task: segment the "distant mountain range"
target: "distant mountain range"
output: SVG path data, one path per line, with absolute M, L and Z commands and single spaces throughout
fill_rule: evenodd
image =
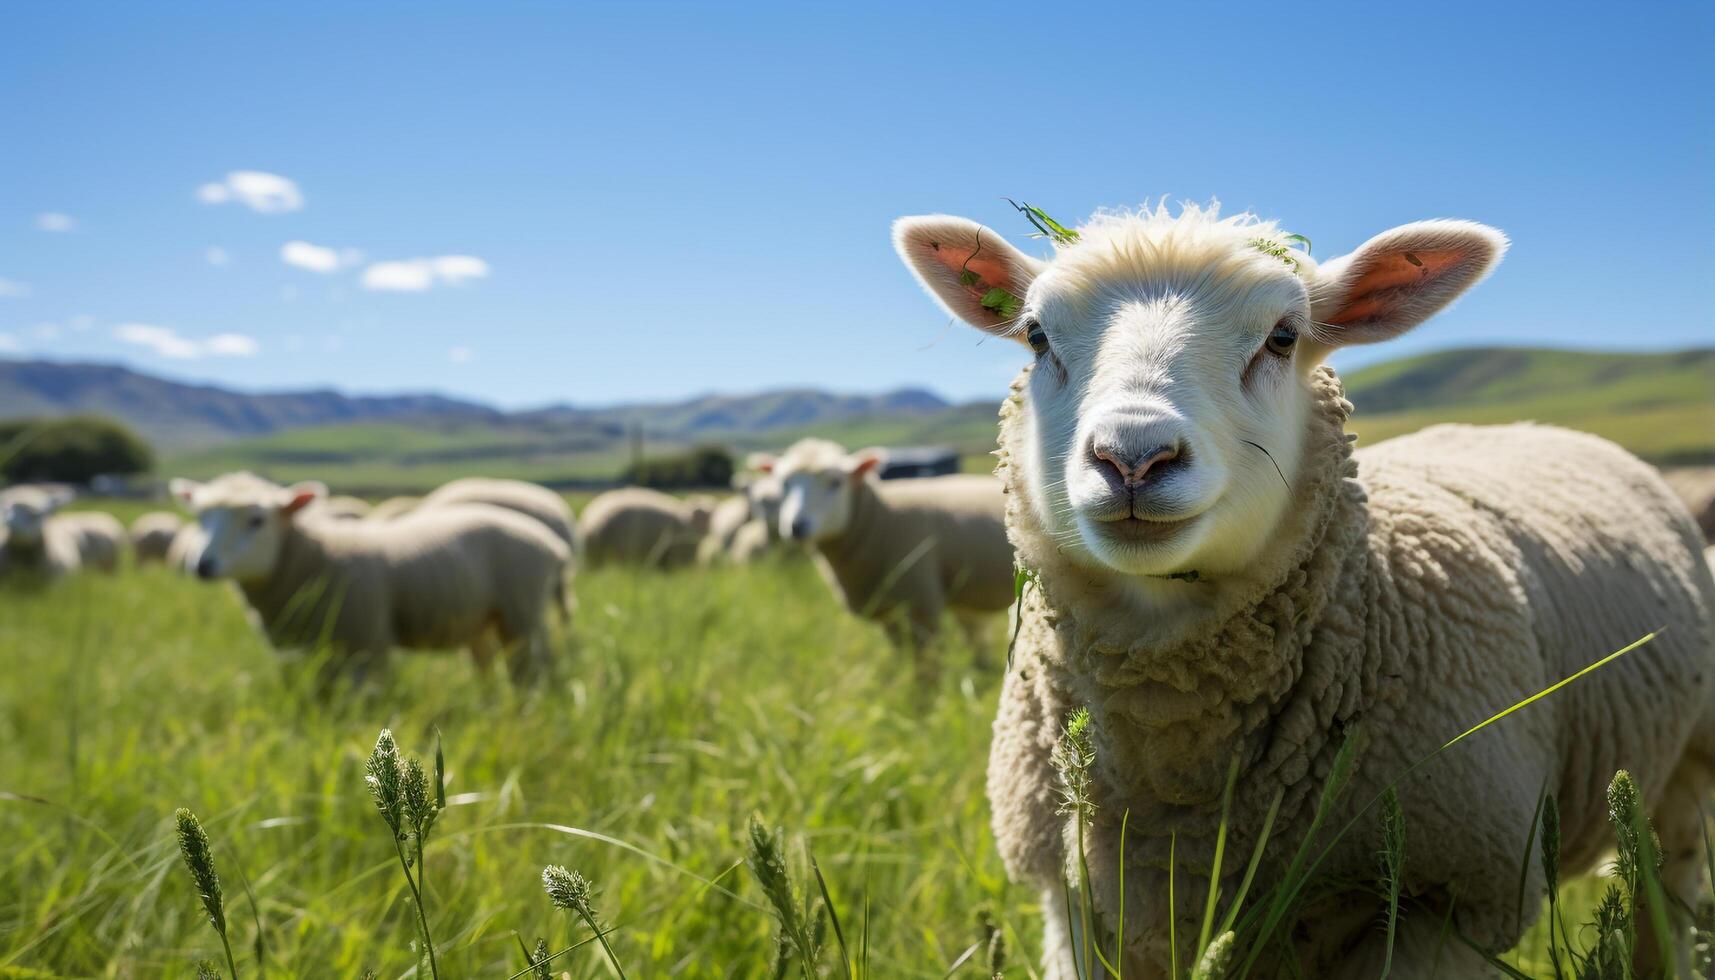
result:
M 114 365 L 41 361 L 0 360 L 0 419 L 85 414 L 109 415 L 123 420 L 155 444 L 170 452 L 212 447 L 227 442 L 321 426 L 386 422 L 436 427 L 462 423 L 515 424 L 529 429 L 582 430 L 616 436 L 639 424 L 651 438 L 692 439 L 702 435 L 754 434 L 789 428 L 831 424 L 857 418 L 902 418 L 932 416 L 950 408 L 949 403 L 928 390 L 902 389 L 877 395 L 834 394 L 814 389 L 780 390 L 751 395 L 706 395 L 675 402 L 593 407 L 558 405 L 511 414 L 476 402 L 435 395 L 354 396 L 327 389 L 273 393 L 245 393 L 219 387 L 175 382 Z
M 419 490 L 461 475 L 513 476 L 561 486 L 586 485 L 613 478 L 631 457 L 631 435 L 640 428 L 647 454 L 667 453 L 698 442 L 718 442 L 740 450 L 778 448 L 807 434 L 831 438 L 849 446 L 935 444 L 956 447 L 980 470 L 995 442 L 996 402 L 953 404 L 926 390 L 904 389 L 875 396 L 800 389 L 604 407 L 559 406 L 509 413 L 478 403 L 434 395 L 350 396 L 331 391 L 255 394 L 169 381 L 115 366 L 0 360 L 0 418 L 88 413 L 118 416 L 161 447 L 171 472 L 200 476 L 245 467 L 283 479 L 322 478 L 345 490 L 380 492 Z M 1658 463 L 1715 463 L 1715 347 L 1660 353 L 1617 353 L 1518 348 L 1468 348 L 1408 357 L 1346 373 L 1347 392 L 1358 408 L 1349 426 L 1365 445 L 1442 421 L 1489 423 L 1528 419 L 1565 425 L 1605 436 Z

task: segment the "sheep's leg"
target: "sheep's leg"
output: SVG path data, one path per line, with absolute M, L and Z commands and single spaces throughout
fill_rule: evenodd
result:
M 992 614 L 964 610 L 954 610 L 954 616 L 961 629 L 971 650 L 973 665 L 979 669 L 987 669 L 993 667 L 997 661 L 991 648 L 992 634 L 991 626 Z
M 497 648 L 491 628 L 485 626 L 470 642 L 468 648 L 473 662 L 485 684 L 493 675 L 493 665 L 496 658 Z
M 935 646 L 938 635 L 940 608 L 931 610 L 920 604 L 905 609 L 896 609 L 882 623 L 894 648 L 913 658 L 919 688 L 928 689 L 935 685 L 939 674 Z
M 1042 907 L 1044 918 L 1042 972 L 1042 980 L 1079 980 L 1075 953 L 1076 945 L 1075 924 L 1068 916 L 1065 893 L 1061 889 L 1049 888 L 1042 892 Z

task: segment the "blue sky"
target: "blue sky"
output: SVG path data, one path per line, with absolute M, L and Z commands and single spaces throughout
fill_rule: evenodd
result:
M 564 399 L 585 404 L 806 384 L 856 392 L 919 384 L 958 398 L 997 397 L 1021 359 L 1015 348 L 948 325 L 892 255 L 886 231 L 893 216 L 941 210 L 977 218 L 1040 250 L 1003 197 L 1023 197 L 1063 219 L 1167 195 L 1256 211 L 1310 237 L 1325 258 L 1399 222 L 1442 216 L 1476 218 L 1507 230 L 1515 247 L 1495 278 L 1420 332 L 1344 363 L 1465 343 L 1658 348 L 1715 343 L 1715 17 L 1709 4 L 1245 4 L 1127 5 L 1123 12 L 1082 5 L 770 4 L 66 4 L 8 5 L 0 28 L 0 355 L 119 361 L 153 372 L 256 389 L 327 385 L 358 391 L 440 390 L 516 406 Z M 221 183 L 245 170 L 286 177 L 301 200 L 271 196 L 245 182 Z

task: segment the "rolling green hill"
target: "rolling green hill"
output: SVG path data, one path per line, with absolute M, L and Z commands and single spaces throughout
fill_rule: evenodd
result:
M 676 451 L 694 442 L 717 442 L 739 451 L 779 448 L 809 434 L 830 438 L 849 446 L 934 444 L 957 447 L 973 470 L 987 469 L 994 438 L 996 405 L 987 402 L 948 406 L 908 392 L 868 399 L 800 392 L 781 392 L 740 398 L 706 397 L 672 405 L 600 410 L 551 409 L 518 415 L 452 420 L 425 418 L 305 428 L 227 444 L 167 461 L 169 471 L 198 477 L 246 467 L 283 479 L 320 478 L 347 492 L 377 493 L 418 491 L 462 475 L 508 476 L 561 485 L 591 485 L 613 479 L 629 457 L 628 420 L 642 420 L 648 455 Z M 1662 465 L 1715 461 L 1715 349 L 1639 354 L 1508 348 L 1472 348 L 1419 355 L 1354 371 L 1347 376 L 1348 393 L 1358 408 L 1350 427 L 1365 445 L 1444 421 L 1490 423 L 1535 419 L 1601 434 Z

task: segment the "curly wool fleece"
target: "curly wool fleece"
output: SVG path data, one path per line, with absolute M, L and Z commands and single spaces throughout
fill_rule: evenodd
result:
M 1012 876 L 1058 894 L 1069 852 L 1050 753 L 1069 708 L 1089 706 L 1095 735 L 1094 818 L 1086 843 L 1095 907 L 1105 921 L 1117 921 L 1120 822 L 1125 818 L 1126 954 L 1147 974 L 1164 970 L 1168 956 L 1167 872 L 1170 837 L 1177 835 L 1180 956 L 1186 962 L 1204 899 L 1228 763 L 1240 762 L 1221 894 L 1231 896 L 1275 794 L 1283 801 L 1252 896 L 1266 892 L 1306 833 L 1336 751 L 1361 722 L 1357 775 L 1329 825 L 1342 826 L 1392 778 L 1466 728 L 1663 625 L 1670 628 L 1655 642 L 1469 739 L 1414 774 L 1399 787 L 1411 840 L 1436 842 L 1407 854 L 1405 891 L 1436 904 L 1457 893 L 1456 924 L 1490 949 L 1510 948 L 1536 910 L 1518 918 L 1515 870 L 1544 784 L 1561 799 L 1564 864 L 1571 870 L 1593 862 L 1607 834 L 1600 794 L 1616 768 L 1631 768 L 1650 802 L 1679 808 L 1656 819 L 1669 853 L 1696 832 L 1695 799 L 1707 789 L 1715 751 L 1713 586 L 1694 525 L 1652 469 L 1599 438 L 1542 426 L 1440 426 L 1354 454 L 1343 427 L 1352 409 L 1334 372 L 1319 367 L 1309 380 L 1315 402 L 1289 513 L 1245 579 L 1173 584 L 1198 614 L 1174 635 L 1147 639 L 1127 581 L 1068 560 L 1041 524 L 1023 474 L 1027 367 L 1001 411 L 1001 475 L 1009 487 L 1008 528 L 1021 561 L 1036 572 L 1040 588 L 1024 602 L 1022 632 L 995 724 L 988 779 L 997 844 Z M 1376 899 L 1357 893 L 1330 898 L 1302 944 L 1312 968 L 1368 933 Z M 1375 879 L 1373 812 L 1323 865 L 1330 874 Z M 1540 894 L 1541 870 L 1531 862 L 1531 894 Z

